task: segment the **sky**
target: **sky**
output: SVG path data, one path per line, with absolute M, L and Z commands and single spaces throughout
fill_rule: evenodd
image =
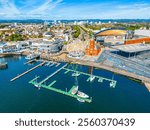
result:
M 150 0 L 0 0 L 0 19 L 41 19 L 50 20 L 69 19 L 67 20 L 76 19 L 150 19 Z

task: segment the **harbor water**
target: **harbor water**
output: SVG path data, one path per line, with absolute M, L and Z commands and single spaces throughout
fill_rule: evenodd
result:
M 39 82 L 45 78 L 50 75 L 58 69 L 62 67 L 66 63 L 61 63 L 61 65 L 57 67 L 55 65 L 51 67 L 49 66 L 42 66 L 34 70 L 13 82 L 10 82 L 11 79 L 18 75 L 35 66 L 39 64 L 39 62 L 31 63 L 33 64 L 23 65 L 26 61 L 25 57 L 20 57 L 16 56 L 14 57 L 0 58 L 0 62 L 8 62 L 8 68 L 0 71 L 0 112 L 3 113 L 15 113 L 13 112 L 20 113 L 18 112 L 25 113 L 36 113 L 34 112 L 41 113 L 71 113 L 69 112 L 78 113 L 92 113 L 99 112 L 97 113 L 124 112 L 122 113 L 129 112 L 133 113 L 137 112 L 141 112 L 143 113 L 150 112 L 150 94 L 144 85 L 139 82 L 134 81 L 126 77 L 112 73 L 107 71 L 94 68 L 93 71 L 93 75 L 96 75 L 115 80 L 117 81 L 116 88 L 111 88 L 108 81 L 104 80 L 102 84 L 96 79 L 92 82 L 87 82 L 88 76 L 81 75 L 77 78 L 78 80 L 79 90 L 89 95 L 92 99 L 92 103 L 82 103 L 75 99 L 68 96 L 63 95 L 44 88 L 39 89 L 28 82 L 37 76 L 41 76 L 37 81 Z M 55 80 L 57 81 L 54 87 L 65 91 L 70 89 L 75 83 L 75 77 L 72 76 L 72 72 L 65 74 L 65 70 L 61 70 L 60 72 L 49 79 L 45 84 L 49 84 Z M 90 73 L 91 68 L 85 66 L 81 66 L 69 65 L 68 67 L 71 69 L 75 69 L 86 73 Z

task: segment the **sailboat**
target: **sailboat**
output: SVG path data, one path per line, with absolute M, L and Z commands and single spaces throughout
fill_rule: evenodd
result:
M 114 87 L 113 88 L 115 87 L 115 82 L 113 81 L 110 82 L 110 87 Z M 112 80 L 114 80 L 114 74 L 112 77 Z
M 78 91 L 79 85 L 78 87 L 78 83 L 77 76 L 75 78 L 75 86 L 73 90 L 72 89 L 71 94 L 75 95 Z
M 92 67 L 90 79 L 90 82 L 94 81 L 95 77 L 93 74 L 93 67 Z
M 75 84 L 76 86 L 74 90 L 77 96 L 81 98 L 77 98 L 78 101 L 81 102 L 85 102 L 84 98 L 85 99 L 90 97 L 86 94 L 78 90 L 79 88 L 77 76 L 75 78 Z
M 34 86 L 38 88 L 39 89 L 40 89 L 40 85 L 38 83 L 36 78 L 36 82 L 35 80 L 36 84 Z

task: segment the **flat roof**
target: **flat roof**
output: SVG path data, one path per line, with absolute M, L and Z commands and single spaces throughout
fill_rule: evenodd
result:
M 131 44 L 129 45 L 124 45 L 116 46 L 112 46 L 112 48 L 116 49 L 123 52 L 130 53 L 134 53 L 139 52 L 146 51 L 150 50 L 150 44 Z

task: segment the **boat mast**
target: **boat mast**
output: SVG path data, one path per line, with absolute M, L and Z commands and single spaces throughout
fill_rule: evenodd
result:
M 78 79 L 76 75 L 75 78 L 75 85 L 78 86 Z

